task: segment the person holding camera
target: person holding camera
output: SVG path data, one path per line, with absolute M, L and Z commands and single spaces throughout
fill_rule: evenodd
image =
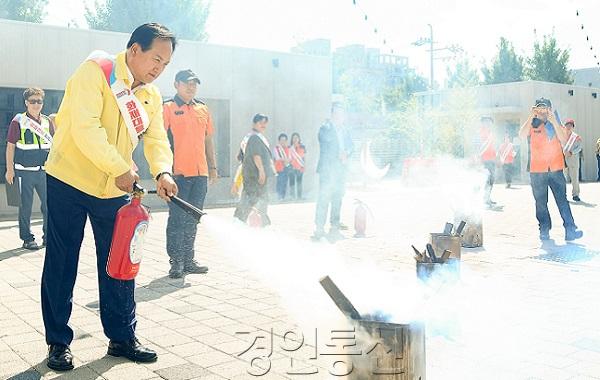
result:
M 530 180 L 536 208 L 536 217 L 539 223 L 540 237 L 542 241 L 550 239 L 549 234 L 551 227 L 551 220 L 547 205 L 548 201 L 548 188 L 552 191 L 562 219 L 565 230 L 565 240 L 570 241 L 583 237 L 583 232 L 579 230 L 575 224 L 566 194 L 566 181 L 563 171 L 565 167 L 562 147 L 567 141 L 567 131 L 558 121 L 552 110 L 552 105 L 549 99 L 541 98 L 536 101 L 527 120 L 521 127 L 519 131 L 519 137 L 524 140 L 530 138 Z

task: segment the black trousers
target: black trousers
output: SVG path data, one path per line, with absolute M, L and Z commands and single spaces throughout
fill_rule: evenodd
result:
M 185 212 L 179 207 L 169 201 L 169 214 L 166 235 L 166 242 L 167 252 L 171 260 L 187 263 L 191 262 L 195 257 L 194 247 L 198 223 L 194 218 Z M 178 175 L 174 178 L 178 188 L 178 196 L 182 199 L 195 206 L 202 209 L 207 192 L 208 181 L 208 177 L 204 176 L 196 176 L 186 177 Z
M 288 172 L 290 191 L 291 195 L 297 199 L 302 199 L 302 190 L 303 172 L 295 169 L 291 169 L 289 173 Z
M 530 173 L 531 184 L 536 206 L 536 215 L 539 225 L 540 231 L 545 232 L 549 231 L 553 227 L 547 205 L 548 201 L 548 188 L 552 191 L 556 203 L 563 221 L 563 225 L 566 230 L 575 230 L 577 227 L 574 221 L 569 203 L 566 197 L 566 180 L 562 170 L 558 171 L 539 173 Z
M 513 170 L 513 163 L 506 163 L 508 164 L 503 164 L 503 169 L 505 177 L 505 180 L 508 185 L 512 184 Z
M 495 169 L 496 165 L 494 161 L 484 161 L 483 164 L 488 173 L 486 182 L 485 191 L 485 199 L 486 201 L 490 201 L 491 197 L 491 193 L 495 180 Z
M 248 218 L 254 207 L 260 214 L 263 228 L 271 224 L 270 218 L 268 216 L 268 178 L 264 185 L 259 184 L 257 179 L 253 178 L 244 178 L 242 194 L 239 202 L 234 212 L 234 217 L 245 223 L 247 223 Z
M 19 225 L 19 231 L 20 239 L 26 242 L 34 240 L 34 236 L 31 231 L 31 219 L 34 191 L 37 192 L 39 199 L 40 197 L 41 210 L 43 218 L 43 240 L 46 240 L 47 222 L 47 204 L 46 173 L 43 171 L 31 171 L 17 170 L 15 180 L 19 182 L 20 188 L 21 204 L 18 211 Z
M 73 303 L 73 290 L 77 274 L 78 261 L 87 217 L 90 220 L 95 240 L 99 289 L 100 313 L 105 335 L 110 339 L 116 341 L 125 341 L 133 338 L 136 324 L 134 293 L 135 284 L 134 280 L 123 281 L 110 278 L 107 274 L 106 268 L 116 214 L 119 208 L 127 203 L 127 197 L 100 199 L 84 193 L 47 174 L 48 206 L 48 229 L 47 244 L 41 286 L 41 303 L 47 343 L 69 345 L 73 339 L 73 331 L 68 325 Z

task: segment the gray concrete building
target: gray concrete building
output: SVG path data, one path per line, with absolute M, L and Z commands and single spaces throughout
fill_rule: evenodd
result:
M 479 115 L 488 115 L 494 117 L 497 141 L 502 141 L 505 129 L 509 131 L 515 142 L 519 147 L 518 159 L 515 163 L 521 177 L 524 181 L 528 181 L 527 168 L 528 153 L 527 141 L 519 141 L 517 134 L 519 128 L 527 119 L 531 108 L 537 98 L 544 97 L 551 100 L 554 108 L 558 111 L 563 121 L 568 118 L 574 119 L 576 124 L 575 130 L 582 138 L 584 144 L 582 166 L 582 180 L 595 181 L 597 177 L 597 162 L 595 156 L 595 144 L 600 135 L 600 88 L 596 87 L 569 85 L 535 81 L 520 82 L 478 86 L 473 87 L 476 101 L 476 110 Z M 423 105 L 432 103 L 434 107 L 446 102 L 456 93 L 452 89 L 442 91 L 424 92 L 415 94 Z M 465 136 L 467 145 L 470 137 Z
M 596 67 L 591 68 L 576 69 L 572 71 L 572 75 L 574 80 L 574 85 L 578 86 L 587 87 L 596 87 L 596 88 L 600 87 L 600 70 Z
M 218 185 L 209 189 L 207 204 L 233 201 L 229 192 L 232 174 L 237 166 L 236 157 L 241 139 L 250 129 L 252 116 L 258 112 L 269 115 L 270 121 L 267 136 L 272 142 L 280 132 L 300 132 L 308 151 L 305 185 L 308 194 L 315 184 L 314 170 L 317 158 L 317 129 L 328 116 L 331 99 L 331 58 L 326 56 L 303 55 L 207 44 L 189 41 L 180 41 L 170 65 L 156 82 L 165 98 L 174 95 L 174 74 L 181 69 L 193 69 L 202 80 L 197 96 L 207 103 L 212 112 L 215 124 L 218 167 L 221 179 Z M 25 88 L 33 86 L 43 88 L 47 93 L 47 101 L 42 112 L 48 114 L 57 111 L 67 79 L 89 53 L 98 49 L 113 53 L 124 50 L 129 37 L 128 34 L 67 28 L 5 20 L 0 20 L 0 50 L 7 55 L 0 62 L 0 216 L 15 215 L 16 209 L 7 207 L 4 186 L 6 133 L 8 124 L 16 112 L 22 112 L 24 108 L 22 93 Z M 138 159 L 142 156 L 136 152 L 136 160 L 144 171 L 145 165 Z

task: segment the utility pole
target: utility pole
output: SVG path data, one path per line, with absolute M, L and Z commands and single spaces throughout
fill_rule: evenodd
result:
M 432 24 L 427 24 L 429 28 L 430 34 L 429 38 L 425 38 L 421 37 L 416 41 L 411 44 L 418 46 L 422 46 L 429 43 L 430 63 L 430 90 L 434 90 L 434 70 L 435 52 L 440 51 L 449 51 L 454 54 L 458 53 L 462 51 L 461 47 L 457 45 L 453 45 L 435 49 L 434 46 L 435 43 L 433 33 L 433 29 Z
M 430 46 L 430 87 L 432 91 L 434 87 L 434 46 L 433 29 L 432 24 L 428 24 L 430 31 L 430 36 L 429 40 Z

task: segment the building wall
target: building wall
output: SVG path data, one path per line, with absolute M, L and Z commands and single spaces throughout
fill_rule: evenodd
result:
M 544 97 L 551 100 L 554 109 L 558 110 L 561 119 L 573 118 L 576 124 L 575 131 L 582 137 L 584 145 L 582 175 L 584 180 L 597 180 L 597 164 L 595 156 L 595 143 L 600 136 L 600 88 L 531 81 L 473 87 L 476 95 L 478 112 L 482 115 L 491 115 L 494 119 L 499 137 L 507 125 L 515 125 L 520 126 L 527 120 L 531 108 L 537 98 Z M 416 95 L 421 98 L 423 102 L 432 96 L 434 105 L 444 103 L 452 94 L 452 90 L 420 93 Z M 523 179 L 528 180 L 526 172 L 528 154 L 527 143 L 517 141 L 522 146 L 521 163 L 521 175 Z M 596 93 L 596 99 L 592 95 Z M 572 95 L 568 92 L 572 90 Z
M 206 44 L 181 40 L 169 66 L 156 82 L 164 97 L 172 96 L 175 91 L 173 87 L 174 76 L 177 71 L 189 68 L 196 72 L 202 82 L 197 96 L 214 108 L 216 127 L 220 133 L 217 137 L 218 162 L 226 166 L 219 169 L 224 177 L 217 185 L 209 190 L 208 203 L 232 201 L 229 192 L 231 182 L 229 175 L 235 172 L 239 142 L 250 129 L 252 116 L 259 112 L 269 115 L 270 119 L 267 136 L 272 142 L 280 132 L 300 132 L 308 150 L 305 186 L 309 195 L 315 183 L 314 172 L 317 148 L 317 131 L 323 120 L 327 118 L 331 101 L 331 57 L 292 54 Z M 0 60 L 0 89 L 19 89 L 35 86 L 50 90 L 62 91 L 69 77 L 91 51 L 99 49 L 114 53 L 124 50 L 129 34 L 64 28 L 45 25 L 0 20 L 0 51 L 10 52 L 10 59 Z M 0 215 L 7 212 L 4 195 L 0 193 Z M 0 145 L 0 155 L 4 156 L 4 151 Z M 55 110 L 44 109 L 45 114 Z M 0 192 L 5 191 L 0 184 Z
M 600 73 L 598 67 L 589 68 L 577 69 L 572 71 L 575 86 L 590 87 L 600 87 Z

